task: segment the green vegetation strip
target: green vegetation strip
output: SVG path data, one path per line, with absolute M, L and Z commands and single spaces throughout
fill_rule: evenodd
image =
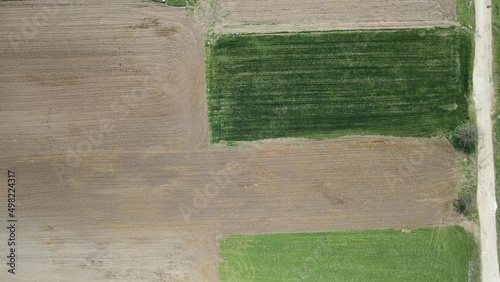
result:
M 186 6 L 190 7 L 196 5 L 198 0 L 168 0 L 164 2 L 163 0 L 154 0 L 155 2 L 164 3 L 170 6 L 181 7 Z
M 496 109 L 494 133 L 494 147 L 495 157 L 496 179 L 496 197 L 497 203 L 500 203 L 500 134 L 500 123 L 498 122 L 500 114 L 500 0 L 494 0 L 493 4 L 493 30 L 494 42 L 495 70 L 494 77 L 496 85 Z M 496 218 L 497 220 L 497 238 L 498 252 L 500 257 L 500 209 L 498 209 Z
M 413 230 L 409 233 L 404 233 L 398 230 L 387 230 L 329 233 L 311 233 L 260 235 L 239 235 L 225 237 L 220 243 L 220 256 L 222 261 L 219 267 L 219 276 L 221 281 L 258 281 L 262 282 L 271 281 L 417 281 L 468 281 L 469 274 L 473 281 L 478 278 L 477 266 L 479 266 L 477 246 L 473 238 L 459 226 L 440 228 L 426 228 Z
M 174 6 L 185 6 L 187 5 L 187 1 L 185 0 L 167 0 L 167 5 Z
M 474 0 L 457 0 L 457 9 L 458 21 L 460 25 L 466 28 L 470 29 L 475 27 L 475 17 Z
M 470 34 L 458 28 L 423 29 L 376 31 L 353 31 L 267 35 L 223 35 L 214 43 L 207 46 L 208 103 L 212 142 L 252 140 L 283 137 L 300 137 L 319 138 L 358 134 L 371 134 L 424 137 L 446 135 L 468 119 L 468 96 L 471 90 L 472 47 Z

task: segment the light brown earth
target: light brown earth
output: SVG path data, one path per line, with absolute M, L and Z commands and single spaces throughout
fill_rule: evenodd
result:
M 385 228 L 414 228 L 420 226 L 451 224 L 458 220 L 451 210 L 459 178 L 459 169 L 454 151 L 446 142 L 439 140 L 393 139 L 373 137 L 283 144 L 253 143 L 241 148 L 212 147 L 208 149 L 174 152 L 147 150 L 116 149 L 116 153 L 98 151 L 73 171 L 67 181 L 59 182 L 50 166 L 64 162 L 54 155 L 4 162 L 2 169 L 13 168 L 18 178 L 18 240 L 19 266 L 17 278 L 22 280 L 36 277 L 44 281 L 78 281 L 101 280 L 112 277 L 119 281 L 173 281 L 215 281 L 217 260 L 216 239 L 224 234 L 241 233 L 300 232 Z M 8 278 L 5 268 L 0 277 Z M 7 202 L 3 193 L 0 201 Z M 112 168 L 98 171 L 102 166 Z
M 293 1 L 285 0 L 200 0 L 206 14 L 210 16 L 210 24 L 216 33 L 256 33 L 322 30 L 371 28 L 417 27 L 451 26 L 456 24 L 456 0 L 424 0 L 420 1 L 406 0 L 334 0 Z
M 447 141 L 372 137 L 339 139 L 330 141 L 280 140 L 246 143 L 239 147 L 208 146 L 202 26 L 183 9 L 161 7 L 146 0 L 112 1 L 9 1 L 0 3 L 0 185 L 0 226 L 7 225 L 7 170 L 15 170 L 17 182 L 16 276 L 7 273 L 5 247 L 0 250 L 0 281 L 216 281 L 217 239 L 224 234 L 239 233 L 322 231 L 376 228 L 413 228 L 418 226 L 443 225 L 459 222 L 452 208 L 460 178 L 457 157 Z M 5 246 L 8 235 L 4 226 L 0 232 L 0 244 Z M 30 22 L 34 15 L 36 24 L 24 24 L 23 16 Z

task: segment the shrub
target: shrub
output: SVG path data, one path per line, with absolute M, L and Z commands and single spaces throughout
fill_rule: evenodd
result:
M 454 132 L 452 138 L 452 142 L 456 148 L 468 153 L 475 151 L 477 144 L 478 138 L 477 129 L 475 125 L 471 123 L 468 123 L 458 127 Z
M 459 195 L 458 199 L 456 200 L 454 205 L 456 211 L 466 216 L 470 215 L 476 212 L 477 206 L 475 194 L 471 193 L 466 193 L 468 194 L 463 194 Z

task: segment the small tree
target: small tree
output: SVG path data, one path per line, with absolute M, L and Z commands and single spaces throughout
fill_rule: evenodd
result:
M 461 194 L 455 202 L 454 205 L 456 211 L 466 216 L 470 215 L 477 211 L 477 207 L 476 198 L 474 194 Z
M 452 141 L 457 148 L 462 150 L 467 153 L 471 153 L 476 149 L 478 138 L 477 130 L 476 126 L 470 123 L 466 124 L 458 127 L 453 134 Z

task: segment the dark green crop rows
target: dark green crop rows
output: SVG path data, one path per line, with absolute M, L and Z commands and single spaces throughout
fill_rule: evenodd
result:
M 428 29 L 281 34 L 277 35 L 223 35 L 213 45 L 207 46 L 208 103 L 212 142 L 250 140 L 284 137 L 309 137 L 314 138 L 333 137 L 351 134 L 371 134 L 424 137 L 445 134 L 468 119 L 468 95 L 470 91 L 471 69 L 471 37 L 457 28 L 436 29 Z

